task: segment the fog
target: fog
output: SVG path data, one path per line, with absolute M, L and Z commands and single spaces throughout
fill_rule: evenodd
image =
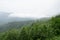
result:
M 46 17 L 50 17 L 59 13 L 60 11 L 60 0 L 0 0 L 0 12 L 7 12 L 3 14 L 4 13 L 0 13 L 0 18 L 5 17 L 3 18 L 8 17 L 16 17 L 27 18 L 31 18 L 29 17 L 34 18 L 39 18 Z M 6 13 L 7 13 L 7 14 L 6 15 Z

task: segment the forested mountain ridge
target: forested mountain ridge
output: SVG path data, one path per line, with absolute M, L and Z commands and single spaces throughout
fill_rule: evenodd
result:
M 27 25 L 22 27 L 18 29 L 13 29 L 6 32 L 0 33 L 0 40 L 60 40 L 60 17 L 57 17 L 58 15 L 54 17 L 53 17 L 47 21 L 45 22 L 40 23 L 40 21 L 36 21 L 31 24 L 32 25 Z

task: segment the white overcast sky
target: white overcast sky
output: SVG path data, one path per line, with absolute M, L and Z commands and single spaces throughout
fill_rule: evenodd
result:
M 0 0 L 0 13 L 1 11 L 3 12 L 7 12 L 12 13 L 12 14 L 8 16 L 15 17 L 25 17 L 23 18 L 27 17 L 31 17 L 38 18 L 51 16 L 56 14 L 60 12 L 60 0 Z

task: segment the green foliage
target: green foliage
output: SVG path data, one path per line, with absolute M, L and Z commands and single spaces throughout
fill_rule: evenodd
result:
M 13 30 L 6 32 L 1 36 L 1 40 L 17 40 L 18 35 L 18 31 L 16 30 Z
M 52 18 L 51 20 L 51 24 L 53 25 L 51 25 L 54 29 L 56 35 L 60 35 L 60 18 L 59 17 L 57 18 Z
M 29 32 L 28 34 L 29 30 L 27 27 L 23 27 L 23 29 L 22 27 L 19 35 L 18 40 L 29 40 Z

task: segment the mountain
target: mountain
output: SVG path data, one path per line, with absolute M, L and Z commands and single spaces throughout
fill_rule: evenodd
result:
M 4 31 L 14 28 L 18 28 L 24 25 L 28 24 L 32 21 L 35 19 L 29 18 L 24 18 L 16 17 L 12 17 L 8 16 L 12 13 L 2 12 L 0 12 L 0 32 L 3 31 Z
M 6 30 L 14 29 L 14 28 L 19 28 L 23 26 L 27 25 L 33 22 L 35 19 L 32 18 L 9 17 L 10 13 L 0 12 L 0 32 L 6 31 Z M 40 22 L 44 22 L 47 21 L 49 18 L 41 18 L 41 19 L 38 19 Z M 36 20 L 37 20 L 37 19 Z
M 10 17 L 8 16 L 12 13 L 3 12 L 0 12 L 0 25 L 7 24 L 5 23 L 12 22 L 19 21 L 23 21 L 34 20 L 31 18 L 26 18 L 14 17 Z

